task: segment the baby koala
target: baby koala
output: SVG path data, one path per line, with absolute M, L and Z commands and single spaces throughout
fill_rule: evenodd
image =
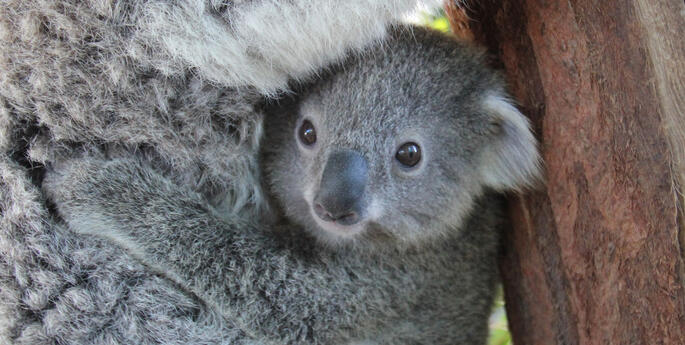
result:
M 81 158 L 47 173 L 43 186 L 70 230 L 104 238 L 128 250 L 135 258 L 192 292 L 221 315 L 234 336 L 230 343 L 265 344 L 484 344 L 487 334 L 487 322 L 497 279 L 496 261 L 503 218 L 499 191 L 518 190 L 530 184 L 539 175 L 538 152 L 527 121 L 509 102 L 499 75 L 485 66 L 481 52 L 435 31 L 414 27 L 396 29 L 389 40 L 360 56 L 353 56 L 304 89 L 295 102 L 266 116 L 261 160 L 268 201 L 281 219 L 275 223 L 266 212 L 256 218 L 251 210 L 220 214 L 201 195 L 174 183 L 141 158 L 115 159 Z
M 298 103 L 285 113 L 266 119 L 266 133 L 263 146 L 266 153 L 263 160 L 271 190 L 287 217 L 301 225 L 324 244 L 352 244 L 360 246 L 415 245 L 439 238 L 443 240 L 460 231 L 468 214 L 479 211 L 473 204 L 486 190 L 519 190 L 534 181 L 539 174 L 538 153 L 527 119 L 508 101 L 500 76 L 485 66 L 481 52 L 444 35 L 422 28 L 398 28 L 391 40 L 359 57 L 351 58 L 303 92 Z

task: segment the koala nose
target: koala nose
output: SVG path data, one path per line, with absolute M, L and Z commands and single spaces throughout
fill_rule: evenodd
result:
M 321 220 L 336 222 L 341 225 L 352 225 L 360 221 L 365 207 L 363 198 L 368 176 L 368 167 L 366 159 L 357 152 L 349 150 L 335 151 L 330 155 L 323 172 L 318 192 L 314 199 L 314 211 Z
M 353 211 L 348 213 L 344 213 L 336 214 L 329 212 L 323 207 L 321 203 L 316 203 L 314 207 L 315 212 L 319 218 L 326 221 L 335 222 L 341 225 L 351 225 L 356 224 L 359 220 L 359 214 Z

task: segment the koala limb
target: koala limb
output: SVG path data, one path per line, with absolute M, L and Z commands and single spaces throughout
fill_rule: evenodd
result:
M 219 216 L 198 194 L 174 184 L 137 159 L 106 160 L 82 158 L 64 164 L 47 173 L 44 183 L 45 192 L 55 203 L 59 213 L 72 231 L 103 237 L 126 249 L 136 258 L 194 293 L 258 344 L 310 343 L 346 343 L 360 339 L 372 339 L 381 344 L 428 344 L 461 341 L 466 344 L 480 344 L 487 331 L 486 317 L 474 318 L 473 313 L 487 315 L 490 307 L 491 289 L 470 289 L 466 286 L 493 287 L 494 271 L 472 269 L 475 256 L 483 267 L 494 267 L 494 244 L 476 252 L 466 253 L 457 242 L 414 251 L 374 253 L 332 252 L 316 246 L 313 240 L 299 233 L 294 236 L 257 226 L 258 220 Z M 465 246 L 471 246 L 473 241 L 467 238 Z M 457 294 L 463 295 L 457 302 L 453 297 Z M 442 339 L 447 333 L 455 338 Z M 487 232 L 476 236 L 492 236 Z
M 266 337 L 274 339 L 275 343 L 284 343 L 280 329 L 287 328 L 295 332 L 291 337 L 303 342 L 311 338 L 310 332 L 316 331 L 319 341 L 341 336 L 336 333 L 369 327 L 359 325 L 358 309 L 370 304 L 388 313 L 399 312 L 390 305 L 405 306 L 392 298 L 401 295 L 373 281 L 368 274 L 370 262 L 361 259 L 351 260 L 351 256 L 337 256 L 315 251 L 306 242 L 288 238 L 282 240 L 269 236 L 250 221 L 236 217 L 229 223 L 221 217 L 197 194 L 174 184 L 137 160 L 125 159 L 109 161 L 85 158 L 63 164 L 57 170 L 47 173 L 43 188 L 57 206 L 58 211 L 73 231 L 103 237 L 126 249 L 135 257 L 155 270 L 186 287 L 255 339 L 264 342 Z M 336 320 L 337 329 L 327 329 L 332 320 Z M 388 265 L 380 260 L 375 265 Z

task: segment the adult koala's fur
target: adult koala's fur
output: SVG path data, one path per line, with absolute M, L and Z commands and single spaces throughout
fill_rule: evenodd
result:
M 55 163 L 80 152 L 104 149 L 111 154 L 141 154 L 153 161 L 166 177 L 185 185 L 227 210 L 259 204 L 254 160 L 261 119 L 254 107 L 261 97 L 282 90 L 289 78 L 303 78 L 346 53 L 384 37 L 386 27 L 415 5 L 418 0 L 237 0 L 4 0 L 0 6 L 0 276 L 0 343 L 35 344 L 151 343 L 174 344 L 235 343 L 246 336 L 238 328 L 230 327 L 172 282 L 157 275 L 108 242 L 72 234 L 59 225 L 40 191 L 42 165 Z

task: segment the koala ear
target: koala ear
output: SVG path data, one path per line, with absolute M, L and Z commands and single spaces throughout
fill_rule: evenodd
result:
M 481 163 L 481 175 L 484 179 L 485 184 L 497 190 L 511 190 L 520 191 L 525 188 L 534 186 L 541 178 L 541 163 L 536 140 L 531 130 L 529 120 L 506 98 L 497 94 L 491 94 L 486 97 L 483 102 L 484 109 L 491 118 L 494 138 L 483 155 L 483 159 Z

